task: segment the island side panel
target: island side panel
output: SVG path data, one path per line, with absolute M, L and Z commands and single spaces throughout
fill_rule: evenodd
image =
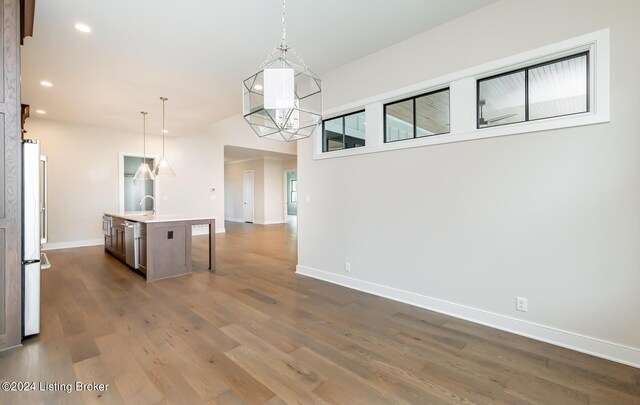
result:
M 182 221 L 180 222 L 167 222 L 147 223 L 147 247 L 146 251 L 147 257 L 147 272 L 146 277 L 148 282 L 190 273 L 192 271 L 191 260 L 191 223 Z
M 147 223 L 141 223 L 140 228 L 140 239 L 138 240 L 139 248 L 139 269 L 147 278 L 147 266 L 148 268 L 147 259 Z
M 211 219 L 192 220 L 190 225 L 208 225 L 209 235 L 208 234 L 209 248 L 209 264 L 208 269 L 212 271 L 216 271 L 216 264 L 215 257 L 216 259 L 215 238 L 215 218 L 209 218 Z
M 216 227 L 215 223 L 215 219 L 212 219 L 209 225 L 209 269 L 210 270 L 216 272 L 216 253 L 215 240 L 216 238 L 215 233 Z

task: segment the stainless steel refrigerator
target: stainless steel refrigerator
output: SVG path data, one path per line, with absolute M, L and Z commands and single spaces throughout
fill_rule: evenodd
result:
M 23 288 L 23 337 L 40 333 L 40 274 L 43 263 L 49 264 L 41 252 L 41 245 L 47 242 L 47 158 L 40 155 L 40 143 L 36 140 L 23 140 L 23 215 L 22 220 L 23 228 L 22 272 Z

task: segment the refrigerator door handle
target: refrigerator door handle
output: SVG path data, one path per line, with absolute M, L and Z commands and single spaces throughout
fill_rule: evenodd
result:
M 23 260 L 22 263 L 24 265 L 28 265 L 36 263 L 40 263 L 40 260 Z
M 43 166 L 43 187 L 42 191 L 43 195 L 42 206 L 41 210 L 42 214 L 42 227 L 41 244 L 45 244 L 48 243 L 48 157 L 40 155 L 40 160 Z

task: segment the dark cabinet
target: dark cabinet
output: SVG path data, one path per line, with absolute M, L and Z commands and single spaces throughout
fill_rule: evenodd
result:
M 111 225 L 111 236 L 105 235 L 105 249 L 107 250 L 117 258 L 121 260 L 125 260 L 126 256 L 124 234 L 125 231 L 124 220 L 117 218 L 113 218 L 113 221 Z
M 126 263 L 125 222 L 123 218 L 111 217 L 106 226 L 107 230 L 104 237 L 105 241 L 104 248 L 118 259 Z M 138 251 L 139 270 L 146 275 L 147 269 L 147 228 L 146 224 L 140 224 L 140 237 L 135 239 L 136 247 Z

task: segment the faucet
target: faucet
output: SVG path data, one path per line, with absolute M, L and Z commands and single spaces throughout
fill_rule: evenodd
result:
M 154 216 L 156 214 L 155 207 L 155 199 L 153 196 L 149 195 L 145 195 L 139 202 L 139 203 L 141 207 L 145 199 L 149 198 L 153 201 L 152 210 Z

